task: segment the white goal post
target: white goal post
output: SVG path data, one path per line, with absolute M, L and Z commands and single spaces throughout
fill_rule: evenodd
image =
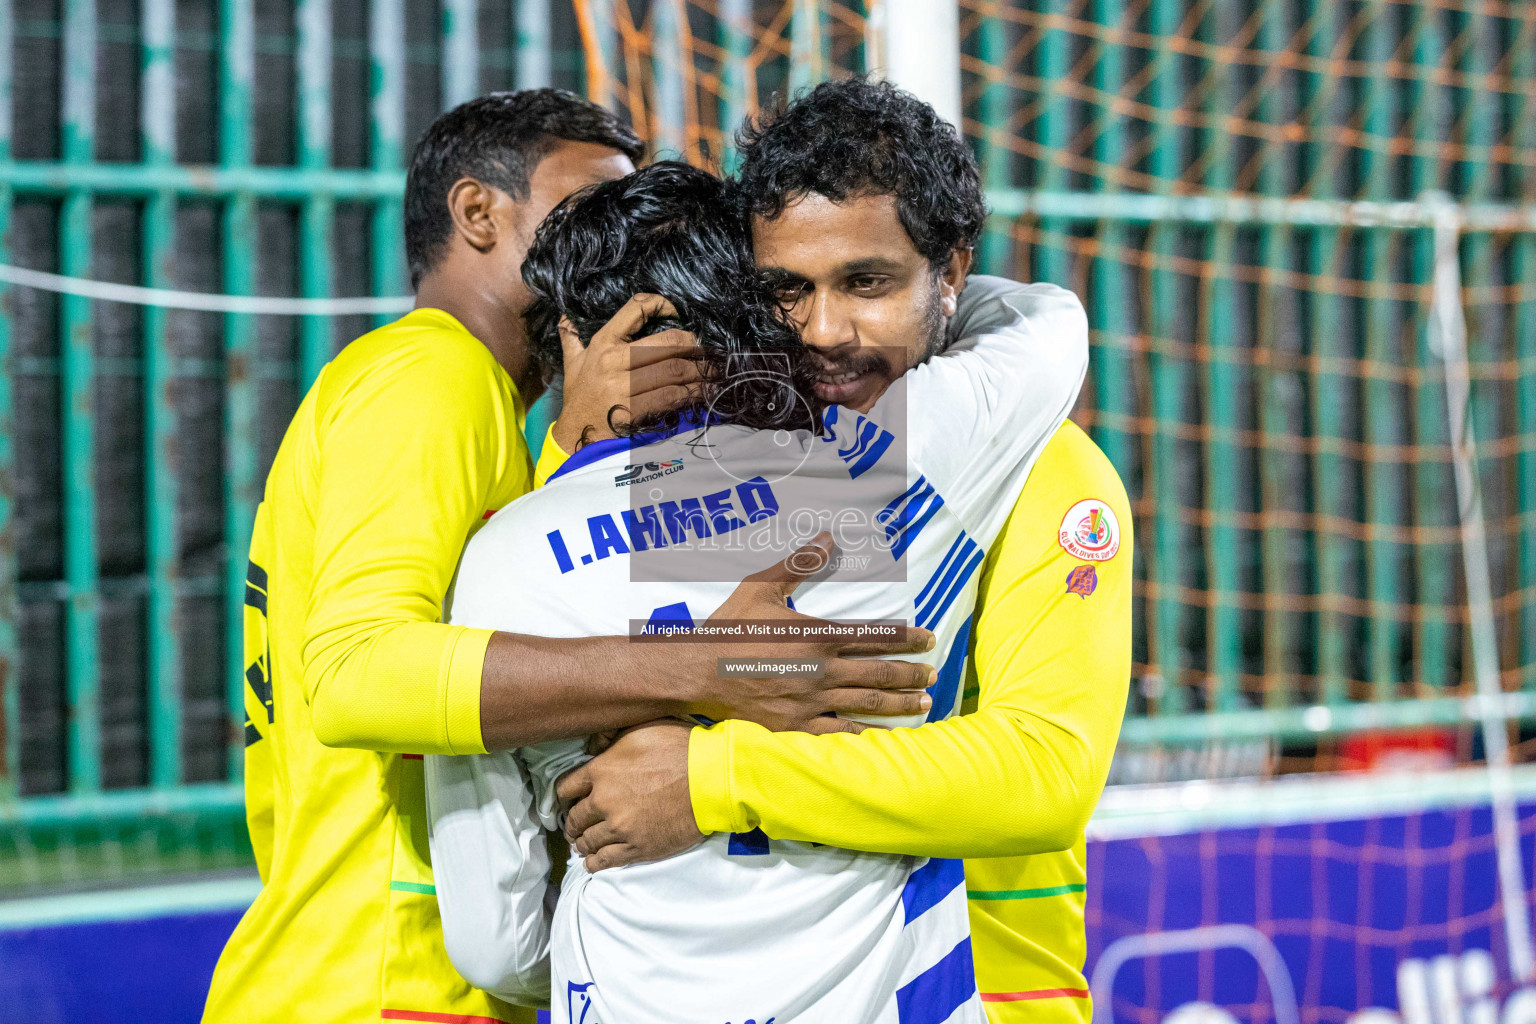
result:
M 931 104 L 940 115 L 958 128 L 961 124 L 960 30 L 959 4 L 953 0 L 877 0 L 870 5 L 866 29 L 867 70 L 883 77 Z

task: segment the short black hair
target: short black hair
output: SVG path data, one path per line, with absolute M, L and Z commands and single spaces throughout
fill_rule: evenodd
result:
M 835 202 L 866 196 L 893 195 L 902 224 L 917 250 L 937 267 L 948 261 L 955 250 L 973 247 L 983 228 L 987 212 L 975 158 L 957 130 L 925 102 L 891 84 L 859 76 L 824 82 L 787 105 L 744 123 L 736 137 L 740 155 L 739 180 L 749 213 L 772 219 L 800 197 L 813 192 Z
M 468 177 L 505 191 L 520 202 L 529 196 L 530 177 L 540 161 L 561 141 L 588 142 L 610 147 L 638 162 L 645 148 L 633 130 L 604 109 L 566 90 L 546 88 L 524 91 L 490 93 L 464 103 L 437 117 L 422 135 L 415 148 L 407 176 L 404 201 L 404 228 L 407 257 L 413 288 L 439 260 L 454 228 L 446 199 L 455 181 Z
M 584 345 L 637 293 L 656 293 L 671 301 L 678 316 L 653 319 L 644 334 L 678 326 L 693 333 L 701 346 L 705 381 L 693 402 L 661 416 L 627 424 L 620 434 L 659 426 L 674 427 L 684 415 L 712 412 L 722 421 L 762 429 L 815 429 L 821 410 L 812 396 L 814 373 L 798 333 L 755 267 L 749 233 L 728 184 L 709 172 L 678 162 L 662 161 L 636 171 L 623 178 L 590 186 L 566 198 L 541 224 L 522 266 L 522 277 L 536 298 L 525 313 L 530 348 L 549 381 L 562 370 L 562 349 L 557 327 L 562 317 L 569 320 Z

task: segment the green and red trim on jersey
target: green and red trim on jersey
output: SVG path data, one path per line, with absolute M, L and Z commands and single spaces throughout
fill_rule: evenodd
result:
M 458 1014 L 429 1011 L 383 1008 L 380 1016 L 386 1020 L 396 1020 L 416 1022 L 425 1022 L 425 1024 L 510 1024 L 498 1018 L 480 1015 Z
M 980 997 L 983 1002 L 1014 1002 L 1056 998 L 1089 998 L 1089 991 L 1084 989 L 1056 988 L 1007 993 L 995 993 L 981 992 Z

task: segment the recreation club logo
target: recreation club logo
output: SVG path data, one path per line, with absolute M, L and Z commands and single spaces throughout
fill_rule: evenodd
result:
M 679 471 L 684 468 L 684 459 L 673 459 L 661 462 L 651 462 L 627 466 L 624 472 L 615 476 L 615 485 L 620 488 L 650 481 Z
M 1059 544 L 1071 555 L 1088 562 L 1108 561 L 1117 554 L 1120 544 L 1120 527 L 1114 513 L 1107 503 L 1101 500 L 1090 499 L 1076 503 L 1066 514 L 1059 530 Z

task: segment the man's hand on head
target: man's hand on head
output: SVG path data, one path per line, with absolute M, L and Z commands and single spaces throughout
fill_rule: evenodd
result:
M 562 320 L 560 331 L 563 351 L 564 381 L 562 410 L 553 428 L 555 441 L 568 454 L 587 443 L 615 436 L 615 429 L 677 407 L 688 401 L 701 378 L 698 343 L 691 333 L 676 328 L 641 337 L 636 337 L 654 318 L 677 315 L 670 301 L 656 294 L 639 294 L 632 297 L 584 347 L 571 324 Z
M 583 856 L 588 871 L 669 857 L 690 849 L 704 839 L 695 822 L 688 787 L 688 745 L 692 726 L 676 720 L 662 720 L 628 729 L 600 756 L 562 777 L 555 790 L 563 804 L 571 805 L 566 820 L 565 834 L 573 849 Z

